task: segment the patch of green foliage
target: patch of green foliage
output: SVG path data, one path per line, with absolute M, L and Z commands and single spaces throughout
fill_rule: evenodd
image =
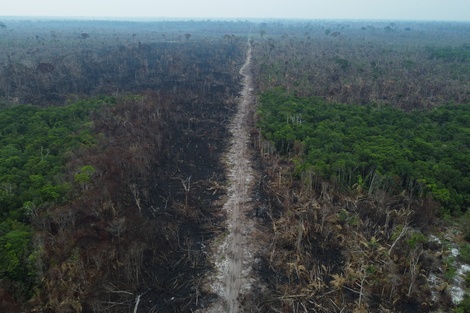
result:
M 427 47 L 427 52 L 432 58 L 441 59 L 448 61 L 453 61 L 464 62 L 470 59 L 470 44 L 464 44 L 457 47 Z
M 453 310 L 453 312 L 458 313 L 470 313 L 470 297 L 467 295 L 466 294 L 463 300 L 458 306 L 458 307 Z
M 470 264 L 470 244 L 465 242 L 461 246 L 460 244 L 459 251 L 460 251 L 459 260 L 464 263 L 469 264 Z
M 296 172 L 300 178 L 307 171 L 325 179 L 333 180 L 345 189 L 360 185 L 362 191 L 371 187 L 384 189 L 392 193 L 399 193 L 405 190 L 419 196 L 431 195 L 442 204 L 445 214 L 458 215 L 470 206 L 470 104 L 442 106 L 431 110 L 406 112 L 386 106 L 364 106 L 329 103 L 317 98 L 301 98 L 290 94 L 281 89 L 276 89 L 262 95 L 258 114 L 260 118 L 258 124 L 264 137 L 273 142 L 280 153 L 291 157 L 296 165 Z
M 410 248 L 414 249 L 419 245 L 425 242 L 426 242 L 426 236 L 422 233 L 418 231 L 411 234 L 410 238 L 407 239 L 407 244 L 408 244 Z
M 32 231 L 30 225 L 30 219 L 34 218 L 34 212 L 39 208 L 65 200 L 66 195 L 69 185 L 63 178 L 63 174 L 67 152 L 73 149 L 94 144 L 89 117 L 91 111 L 105 104 L 114 102 L 113 98 L 102 97 L 94 100 L 77 102 L 66 106 L 42 108 L 30 105 L 4 106 L 0 108 L 0 261 L 0 280 L 2 285 L 16 286 L 15 295 L 24 295 L 31 291 L 31 287 L 34 283 L 34 256 L 31 243 Z

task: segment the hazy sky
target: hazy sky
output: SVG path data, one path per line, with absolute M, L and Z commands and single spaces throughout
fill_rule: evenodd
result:
M 470 21 L 470 0 L 4 0 L 0 7 L 0 16 L 48 16 L 99 17 L 171 17 L 218 18 L 316 18 L 341 19 L 385 19 Z

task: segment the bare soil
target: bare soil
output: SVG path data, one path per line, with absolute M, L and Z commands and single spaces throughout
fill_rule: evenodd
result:
M 225 162 L 227 170 L 228 185 L 227 190 L 227 200 L 222 208 L 227 217 L 227 232 L 215 239 L 212 249 L 212 259 L 215 265 L 215 273 L 211 273 L 207 279 L 211 292 L 217 294 L 217 298 L 207 312 L 238 312 L 243 311 L 240 301 L 246 293 L 250 291 L 254 278 L 252 271 L 254 256 L 258 248 L 252 239 L 255 229 L 255 221 L 249 216 L 253 209 L 254 201 L 251 196 L 255 175 L 251 160 L 252 152 L 250 148 L 250 130 L 252 123 L 253 100 L 252 93 L 252 77 L 250 72 L 251 56 L 251 45 L 247 49 L 246 60 L 239 73 L 243 76 L 243 88 L 239 97 L 238 110 L 230 126 L 230 131 L 232 136 L 230 146 L 225 156 Z

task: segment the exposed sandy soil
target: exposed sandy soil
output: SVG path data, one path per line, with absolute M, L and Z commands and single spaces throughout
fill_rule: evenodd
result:
M 239 73 L 243 76 L 243 88 L 240 95 L 237 113 L 230 126 L 232 136 L 230 147 L 225 157 L 228 181 L 227 194 L 228 198 L 223 208 L 227 216 L 227 233 L 214 240 L 214 246 L 211 250 L 216 272 L 212 274 L 207 278 L 211 291 L 219 296 L 206 312 L 243 312 L 239 299 L 249 291 L 254 279 L 251 273 L 254 260 L 253 254 L 257 249 L 251 239 L 255 228 L 255 223 L 252 218 L 248 217 L 248 212 L 253 210 L 253 201 L 250 196 L 254 181 L 254 170 L 250 161 L 250 110 L 253 110 L 252 85 L 252 79 L 250 71 L 251 53 L 251 45 L 247 49 L 246 60 Z

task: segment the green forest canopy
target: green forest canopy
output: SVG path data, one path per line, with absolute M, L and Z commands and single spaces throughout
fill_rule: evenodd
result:
M 262 95 L 259 110 L 259 126 L 265 138 L 274 142 L 277 150 L 283 154 L 293 157 L 296 165 L 296 172 L 299 176 L 308 171 L 319 177 L 336 181 L 342 188 L 349 189 L 355 184 L 362 184 L 369 188 L 373 180 L 381 182 L 378 187 L 396 193 L 406 190 L 420 196 L 430 194 L 443 205 L 444 213 L 457 214 L 467 210 L 470 205 L 470 104 L 440 106 L 431 110 L 406 112 L 386 106 L 365 106 L 328 103 L 319 98 L 302 98 L 291 95 L 281 89 L 276 89 Z
M 58 202 L 64 199 L 69 186 L 63 175 L 67 152 L 82 145 L 88 146 L 93 144 L 94 140 L 91 134 L 91 126 L 89 122 L 89 112 L 104 104 L 114 102 L 114 98 L 104 98 L 77 102 L 66 106 L 42 108 L 30 105 L 18 105 L 6 107 L 0 107 L 0 147 L 0 281 L 17 281 L 16 294 L 22 294 L 30 291 L 34 280 L 30 275 L 36 271 L 33 267 L 34 255 L 31 245 L 31 228 L 29 224 L 29 218 L 36 208 Z

